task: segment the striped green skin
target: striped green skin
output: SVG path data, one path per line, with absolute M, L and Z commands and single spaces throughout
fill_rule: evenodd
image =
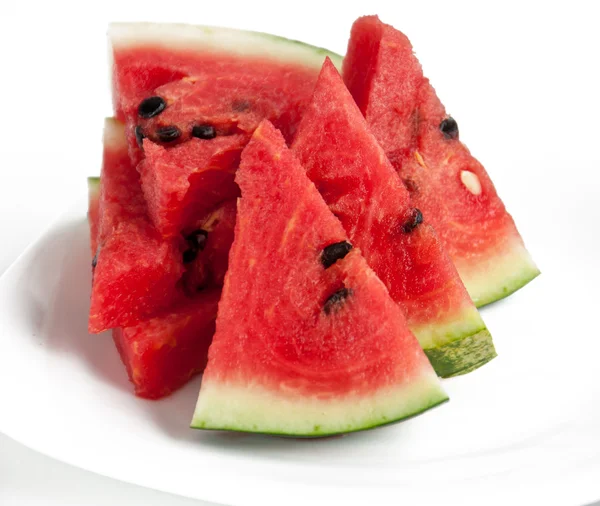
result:
M 202 391 L 191 424 L 191 428 L 207 430 L 233 431 L 294 437 L 323 437 L 366 430 L 395 423 L 418 415 L 449 400 L 432 370 L 416 377 L 406 384 L 395 388 L 391 391 L 381 391 L 367 397 L 348 396 L 335 399 L 322 400 L 307 398 L 296 398 L 267 391 L 256 385 L 246 384 L 239 386 L 226 383 L 202 383 Z
M 424 350 L 436 372 L 440 376 L 446 378 L 466 374 L 482 366 L 497 356 L 491 336 L 488 329 L 484 328 L 476 333 L 461 339 L 453 341 L 438 347 Z

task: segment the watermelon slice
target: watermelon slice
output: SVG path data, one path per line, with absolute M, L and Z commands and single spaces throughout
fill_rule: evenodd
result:
M 139 174 L 129 161 L 123 124 L 111 119 L 105 121 L 104 142 L 104 154 L 99 202 L 99 216 L 97 248 L 93 262 L 94 271 L 89 320 L 89 332 L 96 333 L 115 327 L 133 325 L 167 307 L 177 300 L 179 294 L 176 285 L 183 273 L 181 254 L 177 241 L 164 241 L 155 229 L 149 219 L 139 180 Z
M 428 221 L 428 216 L 412 206 L 409 193 L 369 129 L 361 113 L 332 63 L 327 59 L 318 79 L 313 99 L 300 125 L 292 148 L 331 210 L 341 221 L 353 245 L 358 247 L 371 267 L 388 288 L 391 296 L 403 309 L 409 326 L 424 349 L 438 375 L 445 377 L 465 373 L 486 363 L 496 355 L 490 334 L 462 283 L 455 268 Z
M 446 112 L 429 81 L 424 77 L 421 67 L 406 36 L 373 16 L 358 18 L 353 27 L 343 68 L 345 81 L 376 137 L 411 192 L 413 202 L 434 226 L 443 244 L 454 263 L 470 295 L 478 307 L 504 297 L 519 289 L 538 275 L 539 271 L 527 251 L 511 217 L 507 212 L 483 166 L 474 158 L 459 139 L 457 123 Z
M 113 329 L 113 338 L 137 395 L 144 398 L 157 399 L 168 395 L 186 383 L 189 379 L 203 370 L 206 364 L 208 350 L 214 331 L 218 303 L 221 291 L 218 287 L 195 294 L 193 299 L 185 301 L 161 315 L 130 327 Z M 95 255 L 99 225 L 100 178 L 88 178 L 88 193 L 89 197 L 88 214 L 92 255 Z M 233 204 L 229 204 L 225 209 L 216 211 L 207 218 L 207 228 L 212 227 L 206 240 L 207 246 L 204 251 L 213 250 L 213 255 L 223 241 L 223 233 L 212 234 L 214 230 L 219 228 L 219 220 L 227 224 L 227 229 L 231 228 L 226 218 Z
M 265 119 L 242 154 L 242 162 L 236 178 L 243 194 L 239 203 L 235 235 L 217 321 L 217 327 L 192 424 L 195 428 L 232 430 L 302 436 L 319 436 L 361 430 L 396 421 L 421 412 L 448 399 L 436 375 L 416 340 L 409 330 L 401 310 L 357 250 L 340 247 L 348 241 L 340 222 L 333 216 L 298 162 L 287 147 L 281 134 Z
M 215 323 L 221 290 L 214 287 L 199 294 L 195 298 L 173 308 L 161 315 L 126 328 L 117 328 L 113 330 L 113 337 L 134 388 L 137 396 L 152 399 L 165 397 L 185 384 L 189 379 L 203 371 L 206 364 L 208 351 L 215 329 Z
M 146 157 L 140 168 L 144 191 L 153 223 L 164 236 L 172 236 L 187 228 L 203 214 L 221 202 L 238 195 L 233 177 L 239 161 L 239 156 L 250 135 L 263 118 L 269 118 L 291 140 L 303 110 L 310 99 L 319 68 L 327 54 L 341 66 L 341 57 L 322 49 L 266 34 L 203 26 L 143 24 L 114 24 L 110 30 L 113 61 L 113 95 L 115 111 L 118 117 L 126 121 L 132 161 L 136 164 Z

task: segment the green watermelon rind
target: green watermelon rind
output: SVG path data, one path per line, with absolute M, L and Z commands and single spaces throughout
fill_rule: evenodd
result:
M 340 70 L 342 65 L 342 56 L 328 50 L 299 41 L 267 33 L 212 26 L 160 23 L 110 23 L 108 35 L 113 48 L 137 47 L 150 45 L 163 46 L 169 49 L 205 49 L 215 53 L 226 53 L 250 57 L 264 57 L 286 63 L 299 63 L 319 70 L 327 55 Z
M 448 342 L 448 343 L 441 346 L 424 350 L 437 374 L 441 377 L 446 378 L 462 375 L 473 371 L 484 365 L 497 356 L 491 335 L 487 328 L 483 328 L 477 332 L 464 338 Z
M 240 387 L 202 383 L 202 391 L 190 427 L 195 429 L 242 432 L 293 437 L 324 437 L 367 430 L 399 422 L 418 415 L 447 401 L 448 397 L 441 387 L 433 372 L 428 372 L 417 378 L 413 378 L 409 383 L 396 388 L 392 393 L 385 392 L 362 398 L 350 397 L 343 399 L 312 400 L 303 397 L 293 401 L 283 392 L 281 396 L 271 395 L 259 387 L 247 383 Z M 357 414 L 353 423 L 353 413 Z
M 470 304 L 460 312 L 453 314 L 453 318 L 446 321 L 416 326 L 412 325 L 411 329 L 427 355 L 438 376 L 445 378 L 463 374 L 479 367 L 493 359 L 496 355 L 491 335 L 477 309 Z

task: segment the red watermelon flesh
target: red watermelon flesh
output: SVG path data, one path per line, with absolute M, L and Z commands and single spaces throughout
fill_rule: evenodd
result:
M 507 212 L 483 166 L 473 156 L 459 139 L 457 124 L 446 112 L 429 81 L 425 76 L 406 36 L 373 16 L 359 18 L 354 24 L 344 64 L 344 79 L 373 132 L 412 193 L 413 204 L 423 211 L 435 228 L 474 302 L 480 306 L 506 296 L 524 285 L 540 273 L 527 251 L 511 217 Z
M 193 228 L 185 232 L 192 246 L 200 240 L 202 245 L 195 251 L 191 251 L 194 258 L 189 264 L 183 278 L 183 284 L 190 295 L 209 286 L 222 286 L 228 266 L 228 257 L 230 248 L 233 241 L 236 216 L 236 199 L 232 199 L 221 204 L 206 214 L 196 222 Z
M 113 329 L 113 337 L 136 393 L 140 397 L 156 399 L 166 396 L 182 386 L 195 375 L 201 373 L 206 365 L 208 349 L 213 337 L 220 293 L 220 289 L 210 289 L 198 294 L 195 298 L 168 310 L 163 314 L 130 327 Z
M 201 216 L 221 202 L 236 197 L 240 192 L 234 182 L 234 174 L 239 164 L 240 154 L 248 139 L 246 135 L 236 134 L 228 136 L 218 137 L 211 140 L 192 139 L 169 149 L 144 139 L 145 158 L 139 165 L 143 189 L 152 221 L 163 236 L 170 237 L 189 230 Z
M 326 61 L 319 77 L 313 98 L 300 125 L 292 148 L 331 210 L 340 220 L 352 243 L 359 248 L 370 266 L 384 283 L 395 301 L 399 303 L 407 318 L 408 325 L 417 337 L 439 375 L 450 376 L 467 372 L 482 365 L 495 356 L 491 337 L 460 279 L 452 262 L 445 252 L 425 214 L 423 223 L 414 217 L 422 217 L 411 203 L 410 195 L 374 137 L 337 71 L 330 61 Z
M 217 327 L 192 424 L 196 428 L 234 430 L 306 436 L 315 436 L 360 430 L 395 421 L 425 410 L 447 399 L 423 351 L 409 330 L 399 306 L 392 301 L 385 287 L 354 248 L 332 259 L 323 249 L 348 240 L 340 222 L 333 216 L 298 162 L 287 147 L 283 135 L 265 120 L 255 132 L 244 152 L 236 179 L 241 189 L 234 240 L 217 320 Z
M 113 329 L 113 337 L 129 377 L 135 388 L 136 395 L 147 398 L 156 399 L 171 393 L 196 374 L 202 372 L 206 364 L 208 348 L 213 336 L 218 304 L 220 296 L 220 288 L 213 288 L 194 295 L 194 299 L 183 301 L 163 314 L 130 327 Z M 95 255 L 99 222 L 99 208 L 100 178 L 88 178 L 89 198 L 88 217 L 92 255 Z M 223 215 L 222 210 L 217 216 Z
M 142 184 L 153 222 L 164 236 L 177 234 L 205 211 L 220 202 L 239 193 L 234 181 L 234 173 L 239 164 L 239 156 L 249 137 L 264 117 L 286 132 L 290 141 L 308 96 L 303 90 L 306 76 L 292 75 L 284 80 L 277 72 L 271 76 L 268 72 L 249 80 L 243 73 L 231 75 L 206 75 L 190 77 L 170 83 L 152 91 L 151 96 L 164 102 L 164 110 L 149 119 L 136 118 L 136 128 L 147 138 L 143 142 L 145 159 L 141 163 Z M 163 142 L 165 129 L 175 139 Z M 289 95 L 289 89 L 297 90 Z M 182 143 L 174 147 L 169 147 L 175 143 Z
M 113 327 L 132 325 L 166 307 L 178 298 L 177 283 L 183 273 L 181 252 L 176 242 L 163 240 L 149 220 L 139 180 L 139 175 L 129 161 L 122 123 L 108 119 L 105 124 L 104 153 L 99 204 L 98 248 L 96 253 L 89 321 L 89 332 L 97 333 Z
M 223 136 L 238 133 L 251 134 L 263 118 L 269 119 L 282 130 L 286 140 L 290 140 L 300 119 L 316 77 L 315 71 L 290 73 L 282 75 L 278 72 L 271 73 L 267 70 L 259 75 L 248 76 L 248 70 L 244 68 L 234 73 L 219 74 L 203 73 L 187 77 L 167 84 L 152 91 L 149 96 L 161 98 L 164 102 L 164 109 L 151 118 L 143 119 L 136 110 L 136 122 L 145 136 L 156 142 L 161 142 L 160 128 L 167 126 L 176 126 L 180 133 L 174 141 L 184 141 L 194 137 L 193 130 L 195 126 L 211 126 L 216 136 Z
M 324 49 L 269 34 L 216 27 L 196 26 L 181 24 L 115 23 L 110 26 L 109 37 L 112 48 L 112 60 L 113 102 L 116 115 L 120 120 L 136 116 L 138 107 L 141 101 L 151 95 L 152 91 L 168 83 L 188 77 L 213 75 L 220 77 L 243 73 L 244 81 L 239 83 L 242 90 L 256 80 L 268 78 L 277 80 L 286 86 L 286 100 L 302 101 L 302 97 L 309 98 L 319 69 L 325 57 L 330 56 L 337 64 L 341 64 L 341 57 Z
M 146 153 L 147 158 L 142 173 L 144 191 L 154 223 L 165 236 L 176 234 L 216 204 L 231 197 L 238 191 L 232 180 L 240 151 L 249 136 L 263 118 L 270 118 L 291 139 L 303 109 L 309 101 L 319 69 L 326 55 L 330 55 L 341 67 L 341 57 L 320 48 L 266 34 L 213 27 L 142 23 L 138 24 L 113 24 L 110 29 L 113 63 L 113 98 L 116 115 L 127 122 L 127 133 L 132 161 L 137 164 L 145 157 L 138 145 L 143 137 L 163 144 L 167 152 L 155 150 Z M 201 129 L 194 134 L 206 141 L 178 149 L 171 146 L 191 138 L 195 126 Z M 159 100 L 160 107 L 150 111 L 143 105 L 148 99 Z

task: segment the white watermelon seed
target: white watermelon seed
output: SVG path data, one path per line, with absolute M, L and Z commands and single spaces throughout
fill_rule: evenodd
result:
M 481 184 L 478 177 L 475 173 L 466 170 L 462 170 L 460 176 L 461 180 L 464 185 L 473 195 L 477 195 L 481 194 L 482 190 Z

